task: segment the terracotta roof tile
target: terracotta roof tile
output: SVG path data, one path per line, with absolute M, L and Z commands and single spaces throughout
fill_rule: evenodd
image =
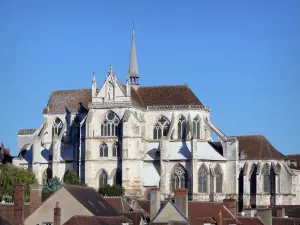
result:
M 239 148 L 240 154 L 244 156 L 246 160 L 247 159 L 250 160 L 255 159 L 268 160 L 270 159 L 285 160 L 286 158 L 287 157 L 275 149 L 269 141 L 262 135 L 250 135 L 248 136 L 237 136 L 237 138 L 239 142 Z
M 295 225 L 295 223 L 293 219 L 289 218 L 272 218 L 272 225 Z
M 184 85 L 175 85 L 173 86 L 156 86 L 140 87 L 136 90 L 141 98 L 141 99 L 145 106 L 168 105 L 203 105 L 200 101 L 188 86 Z
M 110 217 L 92 216 L 84 216 L 76 215 L 72 217 L 69 220 L 63 224 L 66 225 L 75 225 L 73 224 L 82 225 L 112 225 L 110 224 L 118 225 L 122 225 L 123 223 L 127 223 L 132 224 L 132 221 L 127 218 L 123 216 L 114 217 Z
M 203 105 L 195 95 L 190 88 L 185 85 L 177 85 L 173 86 L 154 86 L 144 87 L 140 86 L 136 91 L 132 86 L 131 90 L 132 102 L 134 106 L 145 108 L 146 106 L 163 105 Z M 72 112 L 80 110 L 88 110 L 88 105 L 92 100 L 92 89 L 75 89 L 73 90 L 60 90 L 52 91 L 48 103 L 48 109 L 44 109 L 44 113 L 50 112 L 51 113 L 63 113 L 67 110 Z

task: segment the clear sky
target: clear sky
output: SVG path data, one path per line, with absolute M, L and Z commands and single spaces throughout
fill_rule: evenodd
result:
M 187 83 L 203 103 L 211 108 L 211 121 L 228 135 L 264 134 L 277 149 L 285 153 L 300 153 L 299 143 L 300 83 L 300 0 L 255 0 L 247 1 L 235 0 L 218 1 L 210 0 L 181 1 L 157 0 L 82 1 L 36 0 L 0 0 L 0 6 L 0 126 L 0 140 L 16 154 L 17 150 L 17 132 L 19 128 L 38 128 L 43 122 L 42 109 L 46 105 L 52 90 L 82 88 L 91 88 L 92 71 L 96 71 L 98 86 L 102 83 L 111 62 L 119 79 L 124 82 L 128 71 L 132 21 L 135 20 L 135 28 L 137 51 L 141 85 L 183 84 Z

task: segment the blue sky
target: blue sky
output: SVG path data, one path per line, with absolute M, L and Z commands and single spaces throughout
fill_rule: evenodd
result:
M 0 100 L 1 104 L 0 115 L 0 140 L 16 154 L 17 150 L 17 132 L 19 128 L 38 128 L 43 121 L 42 110 L 47 103 L 51 91 L 60 89 L 91 88 L 92 71 L 96 71 L 98 86 L 102 82 L 111 62 L 118 77 L 124 82 L 128 69 L 132 21 L 135 20 L 135 29 L 140 79 L 142 85 L 182 84 L 187 83 L 203 103 L 211 108 L 211 119 L 226 135 L 264 134 L 277 149 L 285 153 L 300 153 L 299 145 L 300 75 L 300 1 L 296 0 L 281 1 L 277 0 L 225 1 L 181 1 L 175 0 L 129 1 L 60 1 L 56 0 L 46 1 L 22 1 L 0 0 L 0 7 Z

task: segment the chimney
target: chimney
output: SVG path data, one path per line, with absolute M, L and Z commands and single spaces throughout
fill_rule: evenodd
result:
M 222 211 L 222 206 L 223 208 L 222 204 L 221 207 L 218 211 L 218 223 L 216 224 L 221 225 L 222 225 L 223 220 Z
M 161 202 L 160 189 L 158 187 L 154 187 L 150 189 L 150 221 L 152 221 L 154 217 L 155 217 L 159 210 L 161 206 Z
M 31 186 L 30 184 L 30 206 L 29 204 L 30 210 L 30 214 L 31 214 L 37 209 L 38 209 L 41 204 L 42 194 L 42 189 L 41 185 L 36 184 L 32 184 Z
M 188 193 L 187 189 L 183 188 L 175 190 L 175 194 L 174 198 L 176 207 L 187 217 L 188 217 Z
M 54 209 L 54 225 L 60 225 L 61 223 L 61 208 L 59 206 L 59 202 L 56 202 L 56 205 Z
M 283 218 L 285 217 L 285 209 L 283 206 L 282 208 L 278 208 L 277 211 L 277 215 L 275 216 Z
M 228 199 L 224 199 L 223 202 L 224 206 L 235 216 L 236 216 L 237 208 L 237 203 L 236 199 L 232 198 Z
M 270 208 L 269 208 L 263 207 L 265 208 L 258 208 L 257 211 L 257 216 L 261 221 L 264 225 L 272 225 L 272 212 Z
M 25 188 L 24 184 L 16 184 L 14 187 L 14 217 L 15 225 L 23 225 L 24 223 L 24 200 Z

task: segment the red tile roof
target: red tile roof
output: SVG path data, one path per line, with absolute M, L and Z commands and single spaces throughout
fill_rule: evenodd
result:
M 258 218 L 254 217 L 240 217 L 238 218 L 239 220 L 242 224 L 243 225 L 264 225 Z
M 63 224 L 66 225 L 75 225 L 73 224 L 80 225 L 112 225 L 110 224 L 118 225 L 122 225 L 123 223 L 127 223 L 132 224 L 132 221 L 127 218 L 123 216 L 115 217 L 107 217 L 89 216 L 82 216 L 76 215 L 72 217 L 69 220 Z

